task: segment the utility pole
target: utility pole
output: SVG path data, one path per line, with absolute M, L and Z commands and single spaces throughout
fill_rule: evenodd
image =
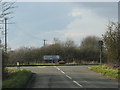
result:
M 5 18 L 5 52 L 7 52 L 7 18 Z
M 44 46 L 47 44 L 45 43 L 46 41 L 44 38 Z
M 1 44 L 2 42 L 0 38 L 0 40 L 0 50 L 1 48 Z
M 7 19 L 5 16 L 4 21 L 5 22 L 1 23 L 0 24 L 4 24 L 4 36 L 5 34 L 4 38 L 5 44 L 4 51 L 7 52 L 7 24 L 13 24 L 11 23 L 7 23 L 8 17 Z

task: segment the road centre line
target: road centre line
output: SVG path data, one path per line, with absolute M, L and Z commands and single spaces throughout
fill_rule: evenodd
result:
M 64 74 L 66 73 L 64 72 L 61 70 L 59 69 L 61 68 L 56 67 L 55 65 L 54 67 L 59 70 Z
M 72 79 L 70 76 L 66 75 L 66 77 L 69 77 L 67 78 Z
M 73 82 L 77 84 L 78 86 L 83 87 L 82 85 L 81 85 L 77 82 L 73 80 Z
M 53 66 L 57 69 L 60 70 L 60 68 L 56 67 L 57 66 Z
M 71 77 L 65 74 L 65 72 L 64 72 L 59 68 L 55 66 L 54 67 L 59 70 L 64 74 L 67 76 L 65 77 L 69 77 L 67 78 L 72 79 Z M 74 80 L 72 81 L 80 87 L 84 87 L 78 83 L 78 82 Z M 86 80 L 86 82 L 87 82 L 87 81 Z
M 61 69 L 55 66 L 53 67 L 55 67 L 63 73 L 64 74 L 66 73 L 61 70 L 60 70 Z M 67 78 L 72 79 L 70 76 L 66 75 L 66 77 L 69 77 Z
M 55 67 L 59 70 L 61 70 L 57 67 Z
M 60 71 L 64 74 L 66 73 L 61 70 Z

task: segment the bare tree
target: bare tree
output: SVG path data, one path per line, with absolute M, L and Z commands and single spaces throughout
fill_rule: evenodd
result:
M 84 38 L 80 46 L 81 58 L 82 59 L 85 61 L 98 61 L 99 59 L 99 48 L 98 41 L 101 39 L 99 37 L 93 36 L 86 36 L 88 37 Z
M 10 18 L 10 14 L 14 13 L 13 12 L 12 9 L 15 8 L 14 3 L 16 2 L 4 2 L 1 0 L 0 3 L 0 11 L 1 9 L 0 14 L 0 18 L 2 19 L 6 18 Z
M 6 23 L 6 21 L 5 21 L 6 19 L 10 19 L 12 17 L 10 16 L 13 13 L 12 10 L 14 8 L 14 4 L 15 2 L 5 2 L 3 0 L 0 0 L 0 31 L 3 31 L 3 30 L 1 30 L 4 24 L 5 24 L 5 26 L 6 26 L 7 23 Z M 2 53 L 3 55 L 2 56 L 3 56 L 3 58 L 2 57 L 3 61 L 2 62 L 3 62 L 3 65 L 2 66 L 4 67 L 2 68 L 3 70 L 2 69 L 4 75 L 3 75 L 4 77 L 3 78 L 7 75 L 5 74 L 6 72 L 4 71 L 4 68 L 5 68 L 6 62 L 8 60 L 8 54 L 6 52 L 3 51 L 3 53 Z M 6 36 L 7 36 L 7 29 L 5 29 L 5 44 L 7 41 L 6 41 Z M 0 41 L 1 41 L 1 38 L 0 38 Z M 0 43 L 0 46 L 1 46 L 1 43 Z M 7 44 L 5 46 L 7 46 Z M 6 28 L 6 27 L 5 27 Z
M 118 61 L 119 63 L 120 61 L 120 47 L 119 49 L 120 45 L 120 24 L 119 23 L 111 22 L 109 23 L 111 24 L 109 24 L 106 32 L 103 36 L 103 37 L 105 44 L 107 52 L 108 58 L 108 63 L 112 65 L 119 65 Z

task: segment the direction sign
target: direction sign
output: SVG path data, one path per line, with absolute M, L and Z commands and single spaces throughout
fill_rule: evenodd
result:
M 60 59 L 59 55 L 46 55 L 42 58 L 45 60 L 56 60 Z

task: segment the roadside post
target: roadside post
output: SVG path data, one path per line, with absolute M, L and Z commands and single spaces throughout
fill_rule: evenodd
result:
M 102 54 L 103 42 L 104 41 L 100 40 L 98 42 L 100 50 L 100 66 L 102 63 Z
M 2 63 L 2 49 L 0 49 L 0 90 L 2 90 L 2 68 L 3 70 Z
M 20 65 L 18 61 L 17 64 L 17 69 L 20 69 Z

